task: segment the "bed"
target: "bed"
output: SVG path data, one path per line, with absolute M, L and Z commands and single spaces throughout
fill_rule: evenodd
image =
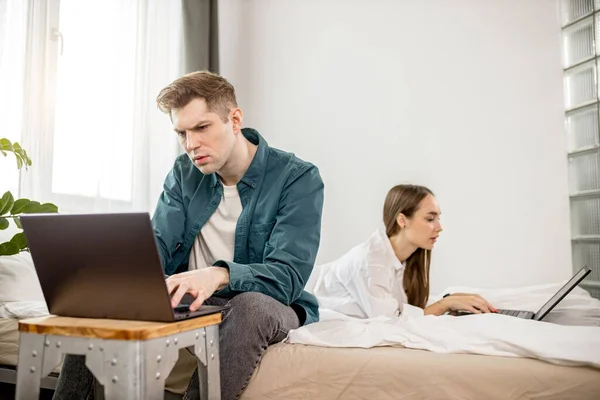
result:
M 548 399 L 600 399 L 600 370 L 589 367 L 563 367 L 532 359 L 459 354 L 444 354 L 394 347 L 377 347 L 368 349 L 350 348 L 331 348 L 282 343 L 269 347 L 251 378 L 241 400 L 276 399 L 368 399 L 372 400 L 383 399 L 521 399 L 525 398 Z M 43 297 L 29 254 L 0 259 L 0 303 L 41 301 Z M 15 383 L 18 348 L 18 322 L 14 319 L 0 318 L 0 382 Z M 42 387 L 53 388 L 56 383 L 56 372 L 50 377 L 43 380 Z
M 393 347 L 381 347 L 369 349 L 347 348 L 329 348 L 281 343 L 268 348 L 240 400 L 277 399 L 395 399 L 521 399 L 525 398 L 548 399 L 600 399 L 600 370 L 586 367 L 562 367 L 531 359 L 455 354 L 443 354 Z M 17 320 L 0 319 L 0 377 L 16 379 L 14 368 L 17 362 L 18 343 Z M 50 388 L 55 384 L 55 375 L 44 381 L 43 387 Z
M 16 366 L 18 362 L 18 321 L 14 319 L 10 319 L 0 318 L 0 383 L 16 384 Z M 47 389 L 54 389 L 55 387 L 59 371 L 58 367 L 47 377 L 42 380 L 41 387 Z
M 0 318 L 0 365 L 16 365 L 18 349 L 18 333 L 17 328 L 18 322 L 13 319 L 8 319 Z
M 395 399 L 522 399 L 526 398 L 545 399 L 600 399 L 600 370 L 588 367 L 568 367 L 558 366 L 534 359 L 497 357 L 461 354 L 444 354 L 394 347 L 380 347 L 368 349 L 352 348 L 332 348 L 280 343 L 268 349 L 259 365 L 241 399 L 246 400 L 271 399 Z

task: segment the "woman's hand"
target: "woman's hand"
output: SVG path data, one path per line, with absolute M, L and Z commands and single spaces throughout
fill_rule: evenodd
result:
M 456 293 L 442 299 L 435 303 L 425 308 L 424 313 L 427 315 L 441 315 L 449 311 L 468 311 L 477 314 L 484 313 L 497 312 L 497 309 L 490 304 L 481 296 L 477 294 Z
M 497 312 L 497 309 L 494 307 L 481 296 L 477 294 L 456 293 L 442 299 L 449 311 L 467 311 L 475 314 Z

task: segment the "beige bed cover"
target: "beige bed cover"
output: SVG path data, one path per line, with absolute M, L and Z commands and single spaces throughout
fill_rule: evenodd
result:
M 280 343 L 268 348 L 240 400 L 260 400 L 264 399 L 283 400 L 305 399 L 316 400 L 339 399 L 399 400 L 418 399 L 557 399 L 600 399 L 600 370 L 586 367 L 563 367 L 532 359 L 499 357 L 459 354 L 438 354 L 425 351 L 391 347 L 382 347 L 370 349 L 344 348 L 328 348 Z M 0 319 L 0 364 L 15 365 L 17 361 L 18 338 L 17 321 Z

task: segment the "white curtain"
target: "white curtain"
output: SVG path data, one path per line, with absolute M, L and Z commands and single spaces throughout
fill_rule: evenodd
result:
M 162 189 L 164 178 L 172 166 L 175 158 L 181 151 L 168 116 L 161 113 L 157 108 L 155 100 L 160 90 L 185 72 L 183 64 L 183 25 L 181 2 L 168 0 L 144 2 L 144 23 L 140 25 L 139 36 L 144 38 L 144 45 L 138 49 L 138 81 L 136 88 L 137 107 L 134 130 L 133 203 L 135 209 L 152 210 Z
M 34 164 L 30 171 L 22 175 L 21 186 L 23 196 L 40 201 L 52 201 L 63 212 L 153 211 L 163 180 L 179 150 L 169 119 L 156 109 L 155 99 L 160 89 L 182 74 L 182 27 L 181 2 L 173 0 L 107 0 L 100 2 L 72 0 L 28 0 L 26 61 L 22 144 L 30 154 Z
M 23 1 L 5 0 L 0 0 L 0 138 L 6 138 L 13 142 L 21 140 L 21 122 L 22 108 L 24 55 L 26 31 L 26 5 Z M 17 196 L 19 172 L 16 167 L 16 162 L 13 155 L 7 154 L 6 158 L 0 154 L 0 197 L 7 189 Z
M 50 30 L 58 25 L 58 1 L 54 0 L 42 1 L 28 0 L 25 18 L 25 51 L 22 87 L 22 119 L 21 142 L 22 146 L 28 153 L 34 162 L 28 171 L 21 174 L 21 197 L 44 201 L 51 201 L 48 186 L 51 181 L 52 139 L 52 129 L 54 97 L 56 57 L 57 46 L 55 41 L 50 40 Z

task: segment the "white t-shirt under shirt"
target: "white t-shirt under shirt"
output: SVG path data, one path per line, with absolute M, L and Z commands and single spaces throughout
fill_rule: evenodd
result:
M 311 292 L 317 297 L 320 309 L 329 309 L 350 316 L 360 318 L 371 318 L 379 316 L 396 316 L 400 314 L 423 315 L 423 310 L 408 304 L 407 299 L 403 286 L 403 278 L 405 265 L 399 261 L 384 230 L 379 228 L 367 241 L 356 246 L 340 258 L 327 264 L 316 267 L 307 284 L 307 290 Z
M 215 261 L 220 260 L 233 261 L 236 229 L 237 222 L 242 211 L 242 206 L 237 186 L 223 186 L 223 195 L 220 203 L 217 209 L 202 228 L 200 232 L 194 241 L 191 251 L 189 261 L 189 270 L 205 268 L 213 265 Z

